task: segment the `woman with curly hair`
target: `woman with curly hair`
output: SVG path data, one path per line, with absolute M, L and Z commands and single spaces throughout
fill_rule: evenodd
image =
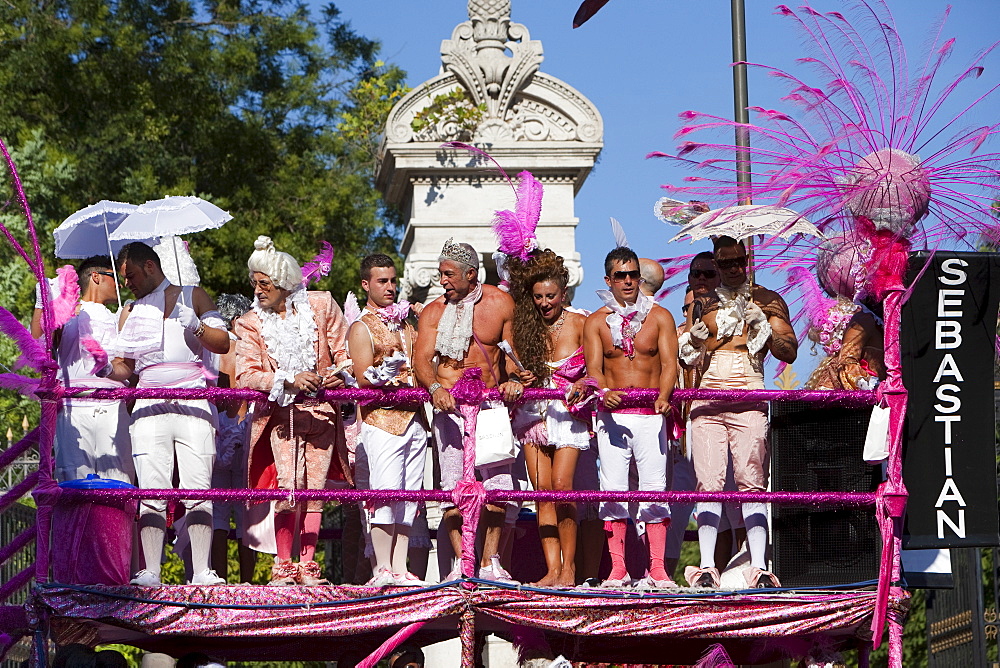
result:
M 586 416 L 576 416 L 586 395 L 584 358 L 582 346 L 585 316 L 566 310 L 568 273 L 561 257 L 549 249 L 532 251 L 526 261 L 511 256 L 506 262 L 510 274 L 511 294 L 515 301 L 513 332 L 515 353 L 526 369 L 519 377 L 526 385 L 564 389 L 566 401 L 541 401 L 518 408 L 514 421 L 515 430 L 523 445 L 529 477 L 536 490 L 571 490 L 578 456 L 590 446 L 590 426 Z M 539 533 L 548 571 L 536 586 L 575 587 L 576 509 L 573 502 L 538 502 Z

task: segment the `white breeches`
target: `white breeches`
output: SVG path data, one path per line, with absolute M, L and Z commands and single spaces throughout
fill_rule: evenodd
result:
M 133 444 L 133 455 L 139 487 L 145 489 L 173 489 L 173 474 L 176 462 L 180 489 L 211 489 L 211 478 L 215 455 L 215 428 L 211 420 L 212 410 L 206 400 L 181 401 L 147 400 L 139 399 L 136 403 L 132 416 L 133 422 L 130 430 Z M 140 514 L 165 513 L 166 501 L 146 500 L 141 503 Z M 202 511 L 212 514 L 212 501 L 184 501 L 187 512 Z
M 100 477 L 134 483 L 135 479 L 130 441 L 128 430 L 129 419 L 123 402 L 67 402 L 58 415 L 56 427 L 55 456 L 55 477 L 58 482 L 85 478 L 89 474 L 96 474 Z
M 638 490 L 643 491 L 666 491 L 669 472 L 670 456 L 666 422 L 662 415 L 647 415 L 598 412 L 596 421 L 598 446 L 600 461 L 600 482 L 602 491 L 629 491 L 629 463 L 634 456 L 639 476 Z M 648 502 L 639 502 L 636 520 L 647 522 L 659 522 L 671 517 L 668 503 Z M 604 520 L 627 519 L 629 515 L 626 503 L 614 501 L 603 501 L 600 510 L 600 518 Z
M 358 457 L 367 457 L 368 489 L 417 490 L 422 488 L 424 472 L 424 461 L 427 443 L 427 431 L 417 419 L 412 419 L 404 434 L 397 436 L 365 423 L 361 426 L 360 441 L 364 446 L 358 450 Z M 417 502 L 392 501 L 388 502 L 372 502 L 371 523 L 380 525 L 397 524 L 412 526 L 416 512 Z

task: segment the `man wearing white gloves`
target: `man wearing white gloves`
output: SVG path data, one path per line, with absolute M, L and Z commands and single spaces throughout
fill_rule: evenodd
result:
M 406 301 L 397 302 L 397 274 L 392 258 L 380 253 L 366 256 L 360 264 L 361 286 L 367 294 L 367 302 L 360 318 L 351 326 L 348 343 L 360 387 L 389 388 L 414 385 L 410 364 L 417 332 L 409 320 L 410 306 Z M 362 422 L 357 457 L 368 459 L 369 489 L 416 490 L 422 487 L 427 430 L 419 404 L 382 406 L 375 402 L 360 407 Z M 376 562 L 371 586 L 422 586 L 423 582 L 409 571 L 407 564 L 409 536 L 417 508 L 417 502 L 381 501 L 371 506 L 371 536 Z
M 723 281 L 713 294 L 696 298 L 688 315 L 688 337 L 681 341 L 680 356 L 686 364 L 701 369 L 699 388 L 716 389 L 763 389 L 763 362 L 768 351 L 785 363 L 793 363 L 797 354 L 797 341 L 790 322 L 787 305 L 777 293 L 747 281 L 748 256 L 744 243 L 723 235 L 715 240 L 715 257 Z M 699 491 L 722 491 L 725 485 L 728 460 L 731 453 L 736 486 L 739 491 L 767 491 L 769 473 L 767 402 L 692 401 L 690 442 Z M 687 567 L 686 578 L 693 587 L 719 587 L 720 579 L 714 555 L 722 506 L 720 502 L 700 502 L 698 508 L 700 568 Z M 780 587 L 777 577 L 766 568 L 767 506 L 763 502 L 741 504 L 752 563 L 744 575 L 750 587 Z
M 118 356 L 113 363 L 112 379 L 123 381 L 138 372 L 140 388 L 206 388 L 203 350 L 221 354 L 229 350 L 230 340 L 225 325 L 211 298 L 201 287 L 174 287 L 164 276 L 157 253 L 145 243 L 133 242 L 121 248 L 117 261 L 126 286 L 138 299 L 123 311 L 118 341 Z M 133 407 L 131 433 L 135 468 L 139 487 L 150 489 L 172 488 L 175 459 L 181 489 L 209 489 L 215 454 L 216 410 L 206 399 L 189 400 L 138 399 Z M 212 534 L 212 505 L 210 501 L 184 501 L 191 549 L 191 584 L 204 585 L 226 584 L 208 567 Z M 148 500 L 140 504 L 140 538 L 146 567 L 133 578 L 132 585 L 159 586 L 161 557 L 166 526 L 166 501 Z

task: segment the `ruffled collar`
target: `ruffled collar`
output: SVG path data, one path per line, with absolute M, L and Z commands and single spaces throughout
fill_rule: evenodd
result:
M 619 304 L 610 290 L 596 290 L 597 295 L 611 312 L 606 318 L 612 338 L 613 345 L 622 350 L 630 359 L 634 357 L 634 339 L 640 330 L 645 318 L 655 304 L 655 300 L 649 296 L 639 293 L 635 303 L 623 305 Z
M 290 293 L 285 302 L 285 318 L 272 310 L 262 308 L 256 298 L 252 307 L 262 322 L 261 333 L 270 357 L 276 362 L 278 369 L 284 372 L 288 379 L 303 371 L 315 371 L 317 357 L 315 345 L 318 337 L 313 311 L 309 303 L 306 290 L 300 287 Z
M 406 300 L 402 300 L 386 307 L 380 308 L 371 304 L 370 302 L 366 305 L 367 309 L 377 316 L 387 327 L 390 331 L 395 332 L 400 330 L 410 310 L 410 303 Z
M 439 321 L 435 345 L 435 350 L 443 356 L 460 361 L 464 359 L 473 335 L 473 329 L 474 309 L 476 304 L 482 297 L 482 285 L 478 282 L 466 297 L 456 302 L 446 301 L 444 311 Z
M 716 292 L 719 299 L 719 307 L 716 313 L 717 339 L 724 339 L 742 334 L 745 320 L 745 313 L 747 305 L 752 301 L 750 282 L 745 282 L 734 289 L 723 285 L 716 288 Z M 771 334 L 771 326 L 765 321 L 755 324 L 747 331 L 747 348 L 751 355 L 755 355 L 763 348 Z

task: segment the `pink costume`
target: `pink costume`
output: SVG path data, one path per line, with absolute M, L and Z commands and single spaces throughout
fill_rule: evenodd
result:
M 346 448 L 340 410 L 329 402 L 309 401 L 299 404 L 291 404 L 292 397 L 286 397 L 285 406 L 273 401 L 255 411 L 251 427 L 249 464 L 249 484 L 251 488 L 306 489 L 323 489 L 328 479 L 344 480 L 343 468 L 346 464 Z M 235 321 L 235 332 L 238 337 L 236 378 L 238 386 L 256 389 L 275 395 L 276 388 L 285 378 L 276 361 L 270 354 L 262 332 L 262 321 L 256 308 Z M 308 304 L 311 308 L 316 328 L 315 351 L 315 371 L 320 374 L 346 359 L 346 323 L 340 308 L 327 292 L 308 292 Z M 321 512 L 323 501 L 316 500 L 306 503 L 306 512 Z M 275 504 L 277 513 L 295 510 L 286 499 Z M 338 456 L 337 464 L 332 463 L 335 448 Z
M 540 401 L 516 410 L 514 423 L 518 439 L 544 446 L 548 445 L 557 448 L 570 447 L 585 451 L 590 447 L 591 425 L 589 410 L 584 408 L 585 404 L 577 404 L 570 406 L 564 401 Z M 565 392 L 568 387 L 587 375 L 583 350 L 581 346 L 575 353 L 563 359 L 545 363 L 551 368 L 551 375 L 545 387 L 561 389 Z
M 723 491 L 726 483 L 728 463 L 731 458 L 736 486 L 739 491 L 766 491 L 769 477 L 768 424 L 767 402 L 735 402 L 698 400 L 692 402 L 690 441 L 698 491 Z M 687 363 L 700 363 L 702 371 L 698 387 L 706 389 L 764 389 L 762 361 L 771 332 L 770 325 L 765 321 L 748 328 L 747 350 L 719 350 L 695 355 L 688 343 L 681 343 L 681 356 Z M 702 566 L 698 569 L 689 568 L 686 577 L 692 585 L 707 571 L 718 586 L 718 576 L 714 556 L 715 545 L 722 509 L 721 502 L 699 502 L 698 506 L 699 540 Z M 720 299 L 709 304 L 705 313 L 715 311 L 719 339 L 742 332 L 744 324 L 743 306 L 749 297 L 749 284 L 736 289 L 720 286 L 717 290 Z M 742 503 L 753 570 L 745 573 L 752 585 L 756 584 L 756 574 L 766 570 L 767 506 L 762 503 Z M 762 306 L 766 316 L 788 319 L 787 310 L 782 300 Z

